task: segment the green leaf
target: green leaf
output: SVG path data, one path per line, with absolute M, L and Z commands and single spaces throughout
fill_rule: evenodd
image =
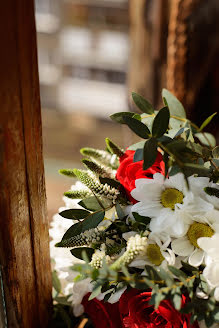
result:
M 180 172 L 181 172 L 181 170 L 179 166 L 175 164 L 176 165 L 174 165 L 170 168 L 169 175 L 169 176 L 173 176 Z
M 137 113 L 131 112 L 117 112 L 119 113 L 112 114 L 110 117 L 112 120 L 118 123 L 122 124 L 126 124 L 123 119 L 123 118 L 127 116 L 128 117 L 132 117 Z
M 158 271 L 153 267 L 149 265 L 145 265 L 145 271 L 147 275 L 147 278 L 151 280 L 152 281 L 159 281 L 161 280 L 161 276 L 160 276 Z
M 183 169 L 187 175 L 188 177 L 188 175 L 197 174 L 200 176 L 206 176 L 208 177 L 210 173 L 210 170 L 204 166 L 202 165 L 190 163 L 184 163 L 184 167 Z
M 202 124 L 199 130 L 200 131 L 202 131 L 211 121 L 216 114 L 217 116 L 217 112 L 216 112 L 211 115 L 206 119 L 205 120 Z
M 134 102 L 139 109 L 143 112 L 149 114 L 153 114 L 154 112 L 153 106 L 143 97 L 140 95 L 134 92 L 132 92 L 132 97 Z
M 212 154 L 214 158 L 219 159 L 219 146 L 217 146 L 212 150 Z
M 77 258 L 82 260 L 83 259 L 82 254 L 83 251 L 85 251 L 89 260 L 90 261 L 91 261 L 93 253 L 94 253 L 94 249 L 93 248 L 85 247 L 77 247 L 79 248 L 75 248 L 70 251 L 72 255 L 76 257 Z
M 143 149 L 137 149 L 135 152 L 133 160 L 133 162 L 137 162 L 143 160 Z
M 54 298 L 55 301 L 60 304 L 66 306 L 71 306 L 71 302 L 69 300 L 68 302 L 68 297 L 70 296 L 59 296 L 58 298 L 58 296 Z
M 139 142 L 138 142 L 128 147 L 128 150 L 136 150 L 144 147 L 145 140 L 144 142 L 144 140 Z
M 69 210 L 65 210 L 59 213 L 59 215 L 67 219 L 79 220 L 84 218 L 88 216 L 90 213 L 89 211 L 81 209 L 67 209 Z
M 62 247 L 62 241 L 67 240 L 72 237 L 78 235 L 82 232 L 82 227 L 81 222 L 79 222 L 77 223 L 72 225 L 65 233 L 62 238 L 61 242 L 56 244 L 57 247 Z
M 154 163 L 157 157 L 157 140 L 155 138 L 151 138 L 145 142 L 144 151 L 144 158 L 143 169 L 146 170 L 151 167 Z
M 90 301 L 91 300 L 95 298 L 101 293 L 102 285 L 97 286 L 99 287 L 94 288 L 93 292 L 91 293 L 88 300 Z
M 105 213 L 103 210 L 98 212 L 92 213 L 83 220 L 71 226 L 66 232 L 62 238 L 61 242 L 57 243 L 56 246 L 59 247 L 63 247 L 62 245 L 62 241 L 65 241 L 87 230 L 94 228 L 96 228 L 99 224 L 104 218 L 105 214 Z
M 217 197 L 218 199 L 219 197 L 219 189 L 210 187 L 205 187 L 204 190 L 208 195 Z
M 105 213 L 104 211 L 100 211 L 102 212 L 98 212 L 90 214 L 90 215 L 81 222 L 80 222 L 82 226 L 82 232 L 83 232 L 90 229 L 95 228 L 99 225 L 100 222 L 104 219 Z
M 180 278 L 187 278 L 187 275 L 181 270 L 176 268 L 176 267 L 168 265 L 168 267 L 169 271 L 177 277 Z
M 193 266 L 192 266 L 189 264 L 183 261 L 181 261 L 182 267 L 187 271 L 193 274 L 195 273 L 193 272 L 198 272 L 199 270 L 199 269 Z
M 167 271 L 166 271 L 162 268 L 159 269 L 159 274 L 160 276 L 165 282 L 168 287 L 170 287 L 174 284 L 174 280 Z
M 91 196 L 84 199 L 78 203 L 81 206 L 88 210 L 93 211 L 97 211 L 102 209 L 101 205 L 100 205 L 95 196 Z M 102 199 L 101 198 L 101 203 L 103 203 Z
M 148 139 L 150 136 L 150 132 L 147 126 L 141 122 L 131 117 L 125 116 L 124 115 L 123 119 L 125 123 L 126 124 L 127 124 L 132 131 L 140 137 L 144 139 Z
M 195 136 L 195 137 L 199 139 L 199 140 L 202 144 L 207 146 L 214 147 L 216 146 L 216 140 L 214 136 L 210 133 L 204 132 L 200 133 L 196 133 Z
M 140 121 L 141 121 L 141 115 L 136 113 L 133 117 L 134 118 Z
M 52 273 L 52 284 L 54 288 L 58 294 L 61 292 L 61 283 L 57 275 L 57 273 L 58 272 L 54 271 Z
M 182 118 L 186 118 L 186 113 L 184 108 L 181 102 L 171 93 L 166 89 L 163 89 L 162 92 L 162 97 L 167 101 L 163 103 L 166 105 L 168 105 L 170 111 L 170 115 L 173 116 L 181 117 Z
M 175 293 L 173 297 L 173 301 L 174 307 L 178 310 L 182 309 L 181 308 L 182 301 L 182 297 L 181 294 Z
M 158 113 L 155 118 L 153 124 L 152 129 L 152 133 L 153 137 L 157 137 L 158 138 L 164 135 L 168 128 L 170 116 L 170 113 L 168 107 L 163 107 Z
M 137 213 L 138 212 L 133 212 L 132 214 L 136 221 L 142 223 L 146 225 L 150 223 L 151 219 L 150 217 L 142 216 Z
M 122 220 L 126 215 L 123 210 L 119 204 L 118 202 L 116 205 L 116 211 L 119 219 Z

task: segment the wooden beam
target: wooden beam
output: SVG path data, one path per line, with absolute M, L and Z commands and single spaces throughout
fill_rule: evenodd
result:
M 0 260 L 2 279 L 0 278 L 0 319 L 1 327 L 13 327 L 25 328 L 46 327 L 49 319 L 51 300 L 51 282 L 49 249 L 48 226 L 46 211 L 46 204 L 44 174 L 42 151 L 41 120 L 38 71 L 37 64 L 36 35 L 34 16 L 34 6 L 32 0 L 9 0 L 0 2 L 0 41 L 1 45 L 0 60 L 0 102 L 1 106 L 0 125 L 0 175 L 1 181 L 0 204 Z

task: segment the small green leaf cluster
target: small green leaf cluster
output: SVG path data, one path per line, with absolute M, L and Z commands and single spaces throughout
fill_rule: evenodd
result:
M 135 113 L 127 112 L 122 112 L 111 115 L 111 119 L 121 124 L 126 124 L 139 138 L 145 139 L 128 148 L 135 151 L 134 161 L 138 161 L 143 160 L 143 169 L 146 170 L 155 163 L 158 150 L 162 152 L 165 165 L 165 171 L 169 176 L 174 175 L 179 172 L 183 173 L 186 179 L 193 174 L 209 177 L 212 181 L 217 182 L 219 179 L 219 149 L 216 143 L 214 136 L 202 130 L 209 124 L 216 114 L 215 113 L 206 119 L 200 127 L 196 125 L 187 118 L 185 110 L 179 100 L 167 90 L 165 88 L 162 93 L 165 106 L 157 112 L 153 107 L 146 99 L 136 93 L 131 94 L 137 107 L 144 113 L 136 117 Z
M 138 269 L 131 267 L 123 266 L 120 271 L 112 270 L 112 266 L 108 265 L 104 262 L 103 267 L 99 269 L 94 269 L 89 265 L 87 256 L 83 253 L 83 259 L 87 262 L 84 264 L 78 264 L 73 267 L 73 270 L 77 271 L 84 277 L 82 278 L 89 277 L 94 281 L 94 287 L 90 299 L 97 297 L 101 293 L 105 293 L 105 297 L 104 300 L 106 301 L 117 291 L 125 287 L 130 288 L 128 287 L 136 288 L 140 290 L 152 289 L 152 297 L 150 303 L 156 307 L 157 309 L 161 301 L 166 299 L 170 300 L 176 309 L 177 310 L 183 313 L 191 313 L 191 322 L 204 320 L 207 327 L 211 327 L 215 323 L 219 323 L 219 305 L 215 300 L 213 296 L 214 291 L 209 292 L 207 284 L 200 270 L 186 263 L 182 262 L 182 268 L 178 269 L 173 266 L 168 266 L 166 270 L 160 268 L 158 269 L 147 264 L 144 269 Z M 189 299 L 182 308 L 182 295 L 183 295 Z M 205 294 L 205 298 L 198 297 L 197 291 L 201 292 Z

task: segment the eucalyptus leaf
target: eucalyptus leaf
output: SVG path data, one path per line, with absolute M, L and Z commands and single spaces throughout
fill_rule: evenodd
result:
M 134 102 L 139 109 L 143 112 L 149 114 L 153 114 L 154 112 L 153 106 L 143 97 L 140 95 L 134 92 L 132 92 L 132 97 Z
M 150 136 L 150 132 L 147 126 L 141 122 L 131 117 L 125 116 L 124 115 L 123 119 L 125 123 L 126 124 L 127 124 L 132 131 L 140 137 L 144 139 L 148 139 Z
M 114 121 L 121 124 L 125 124 L 124 119 L 123 121 L 123 117 L 128 116 L 128 117 L 132 117 L 136 115 L 136 113 L 132 112 L 117 112 L 119 113 L 115 113 L 111 115 L 110 114 L 110 118 Z
M 202 133 L 197 133 L 196 132 L 195 137 L 199 139 L 199 140 L 202 144 L 207 146 L 214 147 L 216 146 L 216 141 L 215 137 L 210 133 L 204 132 Z
M 176 174 L 181 172 L 181 170 L 179 166 L 175 164 L 176 165 L 174 165 L 170 168 L 169 175 L 169 176 L 173 176 L 176 175 Z
M 150 223 L 151 219 L 150 217 L 142 216 L 140 215 L 136 212 L 132 212 L 132 214 L 136 221 L 142 223 L 146 225 Z
M 176 310 L 180 310 L 181 308 L 182 301 L 182 297 L 181 294 L 175 293 L 173 296 L 173 300 L 172 298 L 174 306 L 176 309 Z
M 144 156 L 143 169 L 146 170 L 153 165 L 156 160 L 157 156 L 157 140 L 155 138 L 151 138 L 145 142 L 144 151 Z
M 84 218 L 90 214 L 90 212 L 86 210 L 82 209 L 67 209 L 69 210 L 65 210 L 59 213 L 59 215 L 67 219 L 79 220 Z
M 187 173 L 187 177 L 188 175 L 197 174 L 200 176 L 206 176 L 208 177 L 210 173 L 210 170 L 207 168 L 205 166 L 193 163 L 184 163 L 184 172 Z
M 143 156 L 144 152 L 143 149 L 137 149 L 135 152 L 133 160 L 133 162 L 137 162 L 143 160 Z
M 200 131 L 202 131 L 211 121 L 216 114 L 217 116 L 217 112 L 216 112 L 211 115 L 206 119 L 205 120 L 202 124 L 199 130 Z
M 184 108 L 181 102 L 170 92 L 166 89 L 163 89 L 162 92 L 162 97 L 165 98 L 166 102 L 165 105 L 167 104 L 169 108 L 171 117 L 172 116 L 175 116 L 183 118 L 186 118 L 186 113 Z
M 122 220 L 126 215 L 123 210 L 119 203 L 117 203 L 116 206 L 116 211 L 119 219 Z
M 107 204 L 103 202 L 105 201 L 101 199 L 101 204 L 103 205 L 103 208 L 100 204 L 97 200 L 95 196 L 91 196 L 89 197 L 88 197 L 79 202 L 78 204 L 84 208 L 91 211 L 97 211 L 102 209 L 106 206 L 107 208 Z
M 79 248 L 74 248 L 71 250 L 71 254 L 77 258 L 82 260 L 83 259 L 82 254 L 83 251 L 85 251 L 89 260 L 91 261 L 93 253 L 94 253 L 94 249 L 93 248 L 85 247 L 77 247 Z
M 168 107 L 163 107 L 158 113 L 155 118 L 153 124 L 152 129 L 152 133 L 153 137 L 157 137 L 158 138 L 162 136 L 167 131 L 169 123 L 170 115 L 170 113 Z
M 143 140 L 141 141 L 136 143 L 128 147 L 128 150 L 136 150 L 144 147 L 144 145 L 145 141 Z
M 99 287 L 95 287 L 93 291 L 90 295 L 88 300 L 90 301 L 91 300 L 95 298 L 101 293 L 102 285 L 97 286 Z

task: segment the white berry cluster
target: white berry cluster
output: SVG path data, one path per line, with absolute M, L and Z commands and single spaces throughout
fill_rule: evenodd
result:
M 97 269 L 101 268 L 103 263 L 103 259 L 105 259 L 106 263 L 110 263 L 111 259 L 109 255 L 106 255 L 105 251 L 103 250 L 95 250 L 94 254 L 92 255 L 92 259 L 90 263 L 91 266 Z
M 117 270 L 121 268 L 121 266 L 130 264 L 137 256 L 141 256 L 146 254 L 147 248 L 147 237 L 142 236 L 138 234 L 135 234 L 137 235 L 131 237 L 128 239 L 126 251 L 124 253 L 117 261 L 112 264 L 112 269 Z

